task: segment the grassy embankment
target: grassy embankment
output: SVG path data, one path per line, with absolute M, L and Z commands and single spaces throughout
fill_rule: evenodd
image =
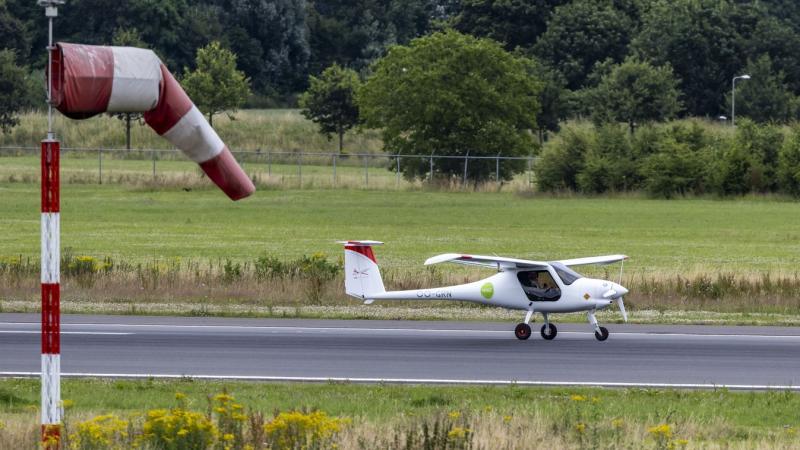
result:
M 232 150 L 253 151 L 259 149 L 267 151 L 337 152 L 338 139 L 329 140 L 318 132 L 318 127 L 312 122 L 307 120 L 296 110 L 243 110 L 234 114 L 234 121 L 224 114 L 214 116 L 214 128 Z M 125 148 L 125 122 L 106 115 L 97 116 L 85 121 L 74 121 L 55 113 L 54 129 L 64 148 Z M 20 123 L 7 134 L 0 134 L 0 147 L 36 147 L 46 134 L 47 126 L 47 113 L 33 112 L 21 115 Z M 347 132 L 345 139 L 345 150 L 355 153 L 380 151 L 382 144 L 378 132 L 371 130 Z M 143 123 L 132 126 L 131 133 L 132 149 L 168 149 L 171 145 Z
M 328 275 L 339 261 L 341 249 L 334 240 L 353 238 L 385 240 L 388 245 L 377 250 L 387 287 L 399 289 L 469 281 L 490 273 L 461 267 L 422 267 L 421 262 L 430 255 L 452 251 L 507 255 L 537 260 L 622 252 L 630 256 L 622 282 L 632 290 L 626 301 L 634 322 L 800 324 L 800 236 L 795 229 L 800 217 L 800 204 L 762 199 L 661 201 L 631 197 L 598 199 L 541 197 L 508 193 L 458 193 L 414 191 L 318 190 L 260 190 L 253 198 L 234 203 L 210 188 L 183 190 L 68 184 L 62 190 L 62 247 L 70 258 L 62 264 L 64 312 L 387 318 L 517 319 L 518 313 L 446 302 L 381 304 L 363 307 L 343 295 L 341 272 Z M 0 307 L 4 312 L 38 310 L 39 186 L 29 183 L 0 184 Z M 319 251 L 328 255 L 319 272 L 287 267 Z M 617 279 L 617 266 L 606 269 L 586 269 L 588 274 Z M 618 314 L 610 310 L 602 320 L 618 320 Z M 584 320 L 583 316 L 566 316 L 557 320 Z
M 344 418 L 341 429 L 327 444 L 337 443 L 343 448 L 424 448 L 423 430 L 427 426 L 431 448 L 443 448 L 441 442 L 449 442 L 448 448 L 498 449 L 515 448 L 662 448 L 791 449 L 798 444 L 800 395 L 784 392 L 677 391 L 570 389 L 553 388 L 354 385 L 344 384 L 266 384 L 246 382 L 64 380 L 62 392 L 68 406 L 66 418 L 68 434 L 77 432 L 78 423 L 100 413 L 111 414 L 130 422 L 130 432 L 140 433 L 146 410 L 176 407 L 175 393 L 185 394 L 186 409 L 210 415 L 217 424 L 220 412 L 209 407 L 209 397 L 226 390 L 238 403 L 244 405 L 241 434 L 244 440 L 251 436 L 250 430 L 273 418 L 273 411 L 322 410 L 332 417 Z M 1 380 L 0 385 L 0 441 L 18 448 L 33 448 L 37 439 L 39 386 L 36 380 Z M 414 445 L 406 446 L 410 433 Z

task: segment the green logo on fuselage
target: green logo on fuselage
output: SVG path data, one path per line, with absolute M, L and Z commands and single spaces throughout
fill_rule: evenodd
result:
M 494 293 L 494 289 L 492 283 L 488 282 L 483 285 L 482 286 L 480 291 L 482 296 L 488 300 L 491 299 Z

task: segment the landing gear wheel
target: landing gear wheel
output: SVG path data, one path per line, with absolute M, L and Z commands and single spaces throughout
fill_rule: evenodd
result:
M 523 340 L 527 340 L 531 335 L 531 327 L 527 324 L 523 323 L 519 323 L 515 329 L 515 335 L 518 339 Z
M 595 331 L 595 336 L 598 341 L 604 341 L 608 338 L 609 334 L 609 331 L 604 327 L 599 327 L 599 332 Z
M 553 324 L 546 324 L 541 327 L 540 335 L 546 340 L 552 340 L 556 337 L 557 333 L 557 327 Z

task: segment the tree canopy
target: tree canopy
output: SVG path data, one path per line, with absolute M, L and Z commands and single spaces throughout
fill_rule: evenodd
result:
M 339 139 L 339 153 L 343 151 L 343 137 L 345 132 L 355 126 L 359 120 L 359 109 L 355 102 L 355 93 L 360 88 L 361 83 L 356 72 L 351 69 L 346 69 L 334 64 L 322 72 L 319 77 L 310 77 L 309 88 L 300 98 L 299 105 L 303 108 L 302 114 L 319 125 L 320 131 L 330 139 L 331 135 L 336 134 Z
M 242 105 L 249 94 L 249 82 L 241 71 L 236 69 L 236 56 L 230 51 L 224 48 L 217 42 L 213 42 L 207 46 L 197 50 L 197 68 L 193 71 L 188 73 L 182 81 L 183 86 L 187 93 L 194 101 L 200 111 L 207 115 L 210 124 L 214 115 L 223 111 L 237 109 Z
M 383 130 L 384 146 L 392 153 L 411 155 L 519 156 L 528 154 L 534 145 L 531 130 L 536 129 L 536 116 L 539 110 L 538 97 L 540 86 L 528 75 L 529 61 L 506 52 L 497 42 L 461 34 L 455 31 L 446 31 L 415 39 L 407 46 L 393 46 L 384 58 L 378 60 L 372 69 L 374 74 L 367 80 L 358 97 L 363 118 L 368 126 Z M 408 178 L 436 175 L 447 177 L 460 176 L 466 170 L 468 179 L 475 182 L 482 181 L 491 171 L 477 162 L 464 168 L 464 161 L 455 159 L 437 159 L 433 166 L 434 174 L 430 174 L 428 161 L 417 159 L 405 164 L 402 169 Z M 520 165 L 506 162 L 500 169 L 500 179 L 509 179 Z
M 621 64 L 614 66 L 607 75 L 603 76 L 598 86 L 589 92 L 588 97 L 593 118 L 597 123 L 610 122 L 623 122 L 628 124 L 631 134 L 638 124 L 654 121 L 664 121 L 675 117 L 682 107 L 679 98 L 678 82 L 669 66 L 655 67 L 648 63 L 634 59 L 628 59 Z
M 7 49 L 5 50 L 0 50 L 0 131 L 7 132 L 19 123 L 17 116 L 18 112 L 22 109 L 30 106 L 30 98 L 25 90 L 28 86 L 26 71 L 21 67 L 17 66 L 14 52 Z

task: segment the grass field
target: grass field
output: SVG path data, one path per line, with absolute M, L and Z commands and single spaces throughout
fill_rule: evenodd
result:
M 503 193 L 392 192 L 357 190 L 261 190 L 249 199 L 233 203 L 216 190 L 200 188 L 190 191 L 69 184 L 62 186 L 62 247 L 71 248 L 76 255 L 110 256 L 131 261 L 147 261 L 156 258 L 204 259 L 209 258 L 251 259 L 266 253 L 280 258 L 293 258 L 318 252 L 338 255 L 341 249 L 333 241 L 341 239 L 379 239 L 388 243 L 377 252 L 384 267 L 417 268 L 429 255 L 446 252 L 494 253 L 538 260 L 623 252 L 631 257 L 625 268 L 628 274 L 649 273 L 733 272 L 740 273 L 796 273 L 800 265 L 800 203 L 763 200 L 653 200 L 638 198 L 615 198 L 605 199 L 532 197 Z M 0 255 L 39 256 L 39 187 L 34 183 L 0 183 L 0 227 Z
M 66 422 L 74 432 L 78 422 L 94 415 L 112 413 L 133 422 L 147 410 L 176 407 L 175 393 L 185 394 L 188 409 L 209 414 L 208 397 L 224 391 L 232 395 L 249 415 L 260 410 L 270 420 L 274 411 L 321 410 L 332 416 L 349 419 L 349 423 L 337 438 L 342 448 L 407 448 L 391 444 L 393 438 L 438 422 L 446 426 L 445 433 L 458 426 L 469 429 L 469 447 L 454 448 L 530 448 L 539 444 L 559 448 L 791 448 L 798 443 L 800 395 L 786 392 L 672 391 L 625 389 L 620 390 L 552 388 L 361 385 L 339 384 L 266 384 L 245 382 L 81 380 L 68 379 L 63 381 L 62 396 L 69 405 Z M 0 433 L 9 442 L 36 442 L 35 411 L 38 407 L 39 388 L 37 380 L 0 380 L 0 416 L 4 423 Z
M 388 243 L 376 250 L 388 288 L 412 288 L 477 279 L 488 272 L 455 266 L 422 267 L 424 259 L 436 253 L 455 252 L 508 255 L 537 260 L 615 253 L 630 255 L 622 282 L 632 290 L 626 299 L 634 321 L 649 322 L 772 324 L 795 325 L 800 323 L 800 237 L 795 227 L 800 218 L 800 203 L 759 198 L 720 201 L 696 199 L 667 201 L 630 197 L 596 199 L 540 197 L 529 193 L 394 191 L 303 189 L 262 189 L 249 199 L 233 203 L 211 187 L 195 186 L 191 190 L 66 183 L 62 189 L 62 246 L 65 254 L 91 256 L 96 263 L 90 277 L 64 275 L 64 310 L 72 312 L 271 316 L 275 317 L 428 318 L 511 320 L 513 313 L 450 303 L 394 304 L 370 308 L 359 307 L 343 294 L 341 275 L 323 279 L 256 277 L 257 258 L 269 257 L 288 263 L 321 252 L 333 266 L 341 259 L 341 247 L 333 242 L 342 239 L 379 239 Z M 38 303 L 39 203 L 38 187 L 31 183 L 3 183 L 0 188 L 0 308 L 5 311 L 35 311 Z M 587 275 L 616 279 L 618 267 L 586 269 Z M 105 260 L 115 267 L 112 273 L 98 269 Z

